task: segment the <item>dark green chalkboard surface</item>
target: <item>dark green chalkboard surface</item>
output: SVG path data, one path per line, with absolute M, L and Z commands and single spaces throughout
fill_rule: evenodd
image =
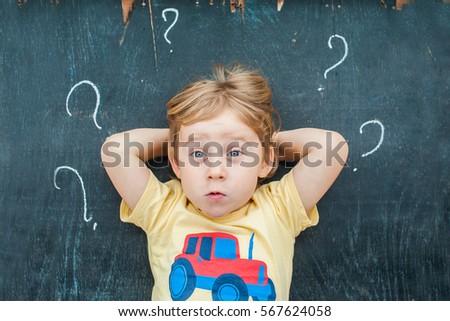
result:
M 275 0 L 246 0 L 244 12 L 230 13 L 229 3 L 190 0 L 152 1 L 151 8 L 138 0 L 127 25 L 123 24 L 122 4 L 117 0 L 91 0 L 28 1 L 5 0 L 0 8 L 0 300 L 150 300 L 153 281 L 148 265 L 145 234 L 138 228 L 119 222 L 118 210 L 120 200 L 100 163 L 100 146 L 109 135 L 133 127 L 165 127 L 165 103 L 190 80 L 210 72 L 212 64 L 238 62 L 260 69 L 269 79 L 274 93 L 274 102 L 281 114 L 284 128 L 319 127 L 338 131 L 348 139 L 350 150 L 348 165 L 319 205 L 322 220 L 317 227 L 304 232 L 297 240 L 291 300 L 450 300 L 450 5 L 437 1 L 418 0 L 398 10 L 377 1 L 286 0 L 281 11 L 277 11 Z M 154 171 L 162 180 L 169 177 L 168 168 L 160 163 Z

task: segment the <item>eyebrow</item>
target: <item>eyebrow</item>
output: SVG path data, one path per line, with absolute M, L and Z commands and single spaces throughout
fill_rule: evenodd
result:
M 198 140 L 208 139 L 211 137 L 206 133 L 202 133 L 198 134 L 194 133 L 191 133 L 188 137 L 187 143 L 188 142 L 194 142 Z M 249 141 L 249 139 L 244 136 L 234 133 L 227 133 L 222 136 L 222 137 L 227 138 L 231 141 Z

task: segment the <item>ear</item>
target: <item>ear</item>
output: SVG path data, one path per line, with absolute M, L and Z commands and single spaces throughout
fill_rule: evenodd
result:
M 180 178 L 180 168 L 178 162 L 175 158 L 174 148 L 172 147 L 171 146 L 168 150 L 168 158 L 171 165 L 173 171 L 177 177 L 179 180 Z
M 270 164 L 267 164 L 267 163 L 264 156 L 264 160 L 262 161 L 259 173 L 259 178 L 264 178 L 269 174 L 273 167 L 275 163 L 275 151 L 273 147 L 271 147 L 270 150 L 269 154 Z

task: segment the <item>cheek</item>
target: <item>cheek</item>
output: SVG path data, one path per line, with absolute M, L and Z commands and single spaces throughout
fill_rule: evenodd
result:
M 187 182 L 191 185 L 195 185 L 198 181 L 199 182 L 198 178 L 202 175 L 202 171 L 201 164 L 198 163 L 192 160 L 186 159 L 179 160 L 181 160 L 180 165 L 180 179 L 183 181 Z
M 199 190 L 200 186 L 199 185 L 200 180 L 198 178 L 199 175 L 194 171 L 190 170 L 182 170 L 180 173 L 180 179 L 182 187 L 184 191 L 188 197 L 192 197 L 193 193 L 195 194 L 195 192 Z
M 259 166 L 252 165 L 251 167 L 237 166 L 229 172 L 229 178 L 232 182 L 233 186 L 237 189 L 243 190 L 247 190 L 254 189 L 257 185 L 259 174 Z
M 239 199 L 246 201 L 251 198 L 256 189 L 258 180 L 258 177 L 253 174 L 252 174 L 250 179 L 249 175 L 244 179 L 239 179 L 237 184 L 235 184 L 233 189 L 238 196 L 239 194 Z M 242 178 L 244 174 L 243 173 L 240 177 Z

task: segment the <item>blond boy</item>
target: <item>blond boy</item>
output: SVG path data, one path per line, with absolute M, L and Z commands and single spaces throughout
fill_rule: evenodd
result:
M 237 65 L 227 68 L 217 64 L 212 78 L 199 80 L 188 85 L 167 104 L 169 128 L 137 129 L 113 135 L 102 145 L 102 159 L 106 170 L 122 199 L 120 216 L 123 221 L 134 223 L 146 232 L 150 265 L 154 278 L 152 300 L 282 300 L 288 300 L 291 280 L 295 238 L 306 228 L 318 224 L 318 214 L 316 204 L 334 182 L 346 161 L 348 148 L 344 139 L 339 133 L 312 128 L 278 131 L 273 120 L 278 115 L 272 104 L 272 94 L 267 81 L 260 74 Z M 146 160 L 167 155 L 176 178 L 164 183 L 160 182 L 145 165 Z M 281 180 L 260 185 L 262 179 L 270 177 L 276 170 L 278 160 L 299 161 Z M 135 148 L 129 148 L 125 142 L 132 142 Z

